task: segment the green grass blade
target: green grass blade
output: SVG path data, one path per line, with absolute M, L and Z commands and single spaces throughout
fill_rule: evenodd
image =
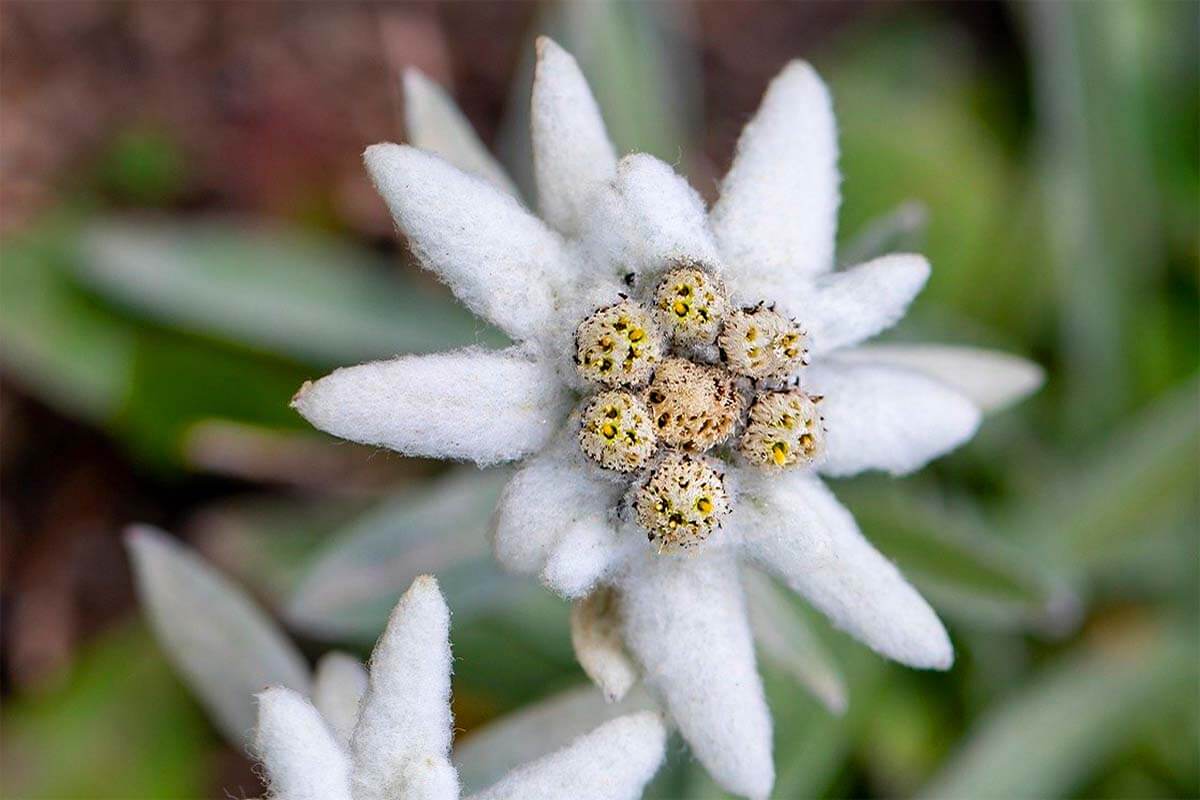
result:
M 1064 796 L 1103 766 L 1106 759 L 1135 737 L 1145 725 L 1167 709 L 1181 703 L 1193 703 L 1196 695 L 1198 655 L 1195 639 L 1173 631 L 1153 633 L 1141 632 L 1056 662 L 985 715 L 920 796 L 926 798 L 1050 798 Z

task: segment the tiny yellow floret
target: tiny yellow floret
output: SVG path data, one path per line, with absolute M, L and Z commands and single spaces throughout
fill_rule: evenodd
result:
M 769 472 L 810 465 L 819 459 L 823 452 L 825 432 L 818 405 L 821 398 L 797 390 L 760 393 L 750 407 L 746 428 L 741 437 L 738 449 L 742 457 L 747 463 Z
M 687 346 L 712 344 L 715 340 L 728 305 L 725 291 L 718 281 L 703 270 L 693 265 L 674 269 L 665 274 L 655 289 L 653 304 L 657 311 L 657 318 L 667 337 L 674 343 Z
M 684 550 L 694 547 L 706 540 L 719 525 L 722 518 L 730 512 L 731 504 L 722 476 L 709 461 L 701 457 L 672 450 L 636 489 L 633 501 L 637 521 L 647 533 L 648 539 L 657 544 L 660 553 Z
M 610 387 L 638 387 L 645 384 L 662 355 L 662 341 L 656 325 L 650 313 L 632 300 L 623 300 L 618 303 L 596 311 L 581 322 L 576 331 L 575 341 L 576 349 L 575 361 L 578 373 L 586 380 Z
M 784 379 L 794 374 L 807 363 L 806 335 L 796 322 L 769 308 L 759 306 L 751 308 L 735 310 L 726 315 L 718 341 L 723 361 L 733 373 L 755 379 Z
M 647 464 L 657 448 L 657 437 L 647 408 L 639 398 L 630 392 L 622 390 L 610 390 L 599 393 L 590 399 L 581 411 L 578 437 L 581 449 L 588 457 L 602 467 L 620 472 L 634 472 Z

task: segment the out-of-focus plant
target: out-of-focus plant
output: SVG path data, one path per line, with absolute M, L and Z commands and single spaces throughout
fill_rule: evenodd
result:
M 336 651 L 324 654 L 312 673 L 298 649 L 245 592 L 163 532 L 144 526 L 130 529 L 127 539 L 143 607 L 169 659 L 231 743 L 263 758 L 282 797 L 307 784 L 335 792 L 349 767 L 344 749 L 353 743 L 355 763 L 364 771 L 363 780 L 390 767 L 405 747 L 414 762 L 444 758 L 437 741 L 450 742 L 449 709 L 436 707 L 448 700 L 450 664 L 448 629 L 438 630 L 450 617 L 434 579 L 419 576 L 394 612 L 371 661 L 375 696 L 367 699 L 368 673 L 355 657 Z M 562 786 L 581 779 L 578 774 L 544 775 L 570 767 L 577 770 L 612 761 L 628 762 L 627 775 L 617 781 L 586 778 L 588 790 L 615 789 L 645 781 L 662 759 L 662 727 L 654 718 L 627 714 L 652 708 L 643 694 L 632 694 L 621 703 L 605 704 L 570 690 L 486 727 L 454 752 L 454 765 L 430 762 L 436 784 L 457 785 L 458 779 L 442 773 L 453 769 L 467 788 L 532 781 L 538 775 Z M 549 755 L 596 728 L 583 753 Z M 412 728 L 396 730 L 393 720 L 409 720 Z M 596 727 L 623 718 L 621 733 L 611 726 Z M 291 759 L 299 742 L 309 750 Z M 326 729 L 332 738 L 322 742 L 318 729 Z M 523 765 L 532 760 L 541 765 L 533 771 Z M 314 724 L 313 707 L 324 719 Z M 621 757 L 607 749 L 628 750 Z
M 203 453 L 206 422 L 240 423 L 268 431 L 303 431 L 285 404 L 296 380 L 343 357 L 426 351 L 452 342 L 462 345 L 499 338 L 448 301 L 437 287 L 398 277 L 376 258 L 316 234 L 215 222 L 181 225 L 149 220 L 80 222 L 62 220 L 7 243 L 2 306 L 4 361 L 57 407 L 108 427 L 145 456 L 178 464 Z

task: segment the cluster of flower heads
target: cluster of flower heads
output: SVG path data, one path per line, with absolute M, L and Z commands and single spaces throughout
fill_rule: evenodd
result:
M 602 468 L 634 476 L 625 505 L 660 551 L 689 549 L 707 539 L 731 510 L 733 501 L 725 486 L 723 463 L 732 460 L 767 472 L 813 465 L 823 453 L 824 423 L 819 410 L 820 396 L 805 393 L 796 374 L 807 362 L 806 334 L 798 322 L 761 303 L 750 308 L 733 308 L 724 287 L 712 271 L 697 263 L 677 263 L 665 271 L 643 305 L 627 295 L 584 318 L 575 331 L 575 363 L 579 376 L 595 389 L 578 416 L 580 450 Z

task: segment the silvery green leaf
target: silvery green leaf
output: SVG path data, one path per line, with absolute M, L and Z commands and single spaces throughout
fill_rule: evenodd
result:
M 231 743 L 248 746 L 256 722 L 255 693 L 270 685 L 281 685 L 308 694 L 310 679 L 307 662 L 280 628 L 243 592 L 179 542 L 153 527 L 138 525 L 129 529 L 126 540 L 133 566 L 138 593 L 150 623 L 167 656 Z
M 129 389 L 134 361 L 134 333 L 130 326 L 106 310 L 97 307 L 69 280 L 66 254 L 32 238 L 28 240 L 7 240 L 4 246 L 4 257 L 0 265 L 0 360 L 10 375 L 51 404 L 73 416 L 99 421 L 112 419 Z M 55 234 L 69 241 L 70 232 L 56 230 Z
M 764 657 L 802 684 L 833 714 L 842 714 L 847 706 L 846 687 L 833 658 L 791 600 L 770 578 L 755 569 L 743 569 L 743 579 L 751 625 L 756 641 Z
M 286 617 L 316 636 L 373 642 L 399 594 L 420 574 L 436 574 L 458 622 L 495 609 L 533 590 L 527 582 L 501 573 L 494 564 L 486 534 L 487 524 L 508 474 L 503 468 L 483 471 L 464 468 L 427 487 L 416 488 L 386 501 L 333 534 L 328 545 L 318 553 L 287 603 Z
M 1045 381 L 1045 371 L 1032 361 L 1000 351 L 965 346 L 892 343 L 864 345 L 840 352 L 837 357 L 844 362 L 886 364 L 908 368 L 939 380 L 964 395 L 985 414 L 999 412 L 1022 400 L 1038 389 Z
M 517 190 L 503 169 L 488 151 L 467 119 L 448 92 L 415 67 L 408 67 L 403 74 L 405 125 L 409 143 L 419 148 L 438 154 L 460 169 L 487 179 L 499 189 L 517 196 Z
M 850 267 L 891 253 L 902 252 L 918 252 L 928 226 L 928 209 L 917 201 L 908 201 L 898 206 L 893 210 L 868 222 L 853 238 L 840 249 L 837 263 L 842 267 Z
M 838 489 L 869 539 L 902 569 L 904 573 L 941 614 L 973 625 L 1006 629 L 1032 628 L 1061 631 L 1076 624 L 1080 603 L 1066 576 L 1035 556 L 1029 548 L 1018 547 L 990 530 L 965 507 L 953 507 L 931 497 L 920 498 L 879 481 L 866 481 Z
M 186 225 L 113 220 L 92 225 L 83 235 L 79 256 L 79 277 L 103 295 L 173 327 L 249 345 L 270 352 L 321 364 L 344 364 L 403 353 L 425 353 L 485 341 L 504 341 L 437 287 L 421 284 L 364 251 L 329 238 L 287 229 L 259 229 L 237 224 L 211 222 Z
M 1050 798 L 1068 795 L 1097 770 L 1109 756 L 1170 707 L 1193 702 L 1197 675 L 1197 644 L 1194 638 L 1173 630 L 1160 632 L 1141 630 L 1061 660 L 1007 697 L 1001 698 L 990 713 L 984 715 L 920 795 L 927 798 L 1003 798 L 1026 797 Z
M 644 690 L 636 688 L 618 702 L 609 703 L 594 686 L 588 684 L 563 691 L 538 701 L 480 727 L 454 746 L 453 761 L 459 772 L 462 785 L 470 790 L 490 785 L 514 767 L 552 752 L 563 744 L 609 720 L 639 710 L 655 707 Z

